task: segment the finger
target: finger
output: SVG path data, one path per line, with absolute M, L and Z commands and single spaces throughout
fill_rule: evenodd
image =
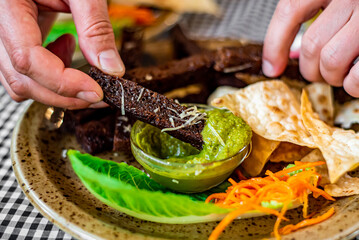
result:
M 69 67 L 71 65 L 72 59 L 76 46 L 76 42 L 74 37 L 70 34 L 65 34 L 60 37 L 54 42 L 48 44 L 46 48 L 60 58 L 63 62 L 65 66 L 65 67 Z
M 57 13 L 53 12 L 48 12 L 40 11 L 38 17 L 38 25 L 39 25 L 42 36 L 42 41 L 46 41 L 45 40 L 53 25 L 57 17 Z
M 290 47 L 298 31 L 301 24 L 315 15 L 321 7 L 325 6 L 328 0 L 281 0 L 278 4 L 269 26 L 267 32 L 264 42 L 263 53 L 263 66 L 262 66 L 264 74 L 270 77 L 275 77 L 281 74 L 285 68 L 288 60 Z
M 102 102 L 95 103 L 90 105 L 89 108 L 103 108 L 108 107 L 110 106 L 106 103 L 102 101 Z
M 348 73 L 353 64 L 354 60 L 358 57 L 359 53 L 359 30 L 358 26 L 359 18 L 359 14 L 353 16 L 349 22 L 334 36 L 326 46 L 322 49 L 320 59 L 320 70 L 323 77 L 328 83 L 334 86 L 342 86 L 344 78 Z
M 64 12 L 69 13 L 70 11 L 67 1 L 68 0 L 51 0 L 53 1 L 45 0 L 33 0 L 36 2 L 37 6 L 38 9 L 42 11 L 60 12 Z
M 26 75 L 44 87 L 62 96 L 79 98 L 92 103 L 98 102 L 102 99 L 103 95 L 101 88 L 95 81 L 86 74 L 74 69 L 66 68 L 60 58 L 59 58 L 46 49 L 41 46 L 41 33 L 37 23 L 35 6 L 31 2 L 22 0 L 13 0 L 10 5 L 8 1 L 1 1 L 0 4 L 1 9 L 8 9 L 4 13 L 0 14 L 0 35 L 14 68 L 20 73 Z M 6 23 L 11 18 L 12 24 Z
M 347 93 L 348 93 L 354 97 L 358 98 L 359 96 L 359 62 L 352 67 L 349 73 L 344 79 L 343 86 Z
M 94 0 L 90 1 L 84 0 L 70 0 L 70 6 L 78 33 L 79 37 L 79 45 L 85 57 L 91 65 L 97 66 L 97 67 L 110 74 L 121 76 L 124 75 L 125 68 L 116 48 L 115 39 L 111 23 L 110 22 L 107 10 L 107 4 L 106 0 Z
M 16 95 L 21 97 L 25 99 L 29 98 L 42 103 L 46 105 L 64 108 L 67 109 L 74 109 L 87 108 L 91 103 L 84 101 L 80 99 L 66 97 L 59 95 L 40 85 L 28 77 L 20 74 L 15 71 L 11 73 L 8 73 L 12 75 L 7 75 L 7 81 L 10 87 Z
M 314 22 L 309 28 L 306 32 L 303 37 L 301 49 L 300 54 L 300 69 L 302 74 L 304 78 L 310 81 L 321 81 L 322 77 L 320 69 L 320 65 L 321 53 L 328 54 L 330 50 L 329 48 L 334 47 L 333 42 L 331 45 L 327 46 L 325 51 L 323 48 L 340 30 L 349 20 L 351 16 L 352 12 L 352 8 L 344 5 L 347 5 L 348 1 L 333 1 Z M 323 56 L 326 58 L 329 56 Z M 342 6 L 337 6 L 340 4 Z
M 22 97 L 16 94 L 11 88 L 7 82 L 5 78 L 1 72 L 0 73 L 0 82 L 8 93 L 9 95 L 14 101 L 19 102 L 26 100 L 28 99 L 23 97 Z
M 0 44 L 0 71 L 1 75 L 0 79 L 10 96 L 16 101 L 22 101 L 29 98 L 33 99 L 36 101 L 41 102 L 47 105 L 65 108 L 70 109 L 75 109 L 84 108 L 88 107 L 91 103 L 84 101 L 80 99 L 64 97 L 57 94 L 42 86 L 35 81 L 28 77 L 17 72 L 12 66 L 3 46 Z

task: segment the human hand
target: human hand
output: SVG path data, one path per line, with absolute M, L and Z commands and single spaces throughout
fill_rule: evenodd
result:
M 0 81 L 14 100 L 21 101 L 28 99 L 33 99 L 48 105 L 71 109 L 90 107 L 100 107 L 105 105 L 102 101 L 103 93 L 99 85 L 85 73 L 75 69 L 68 68 L 75 48 L 75 42 L 73 37 L 67 34 L 62 36 L 46 48 L 42 47 L 43 38 L 49 29 L 54 19 L 52 12 L 71 12 L 78 32 L 80 48 L 90 64 L 95 66 L 110 74 L 123 76 L 125 69 L 116 47 L 112 27 L 108 17 L 106 0 L 51 0 L 12 0 L 10 1 L 0 1 L 0 8 L 2 12 L 0 16 Z
M 280 0 L 270 23 L 264 43 L 263 56 L 263 72 L 268 76 L 275 77 L 281 74 L 285 69 L 288 59 L 290 47 L 302 23 L 312 18 L 320 9 L 324 9 L 322 13 L 310 26 L 303 36 L 300 52 L 299 61 L 300 69 L 304 78 L 310 81 L 319 81 L 324 80 L 334 86 L 343 86 L 346 91 L 351 95 L 355 97 L 359 97 L 359 63 L 353 64 L 354 60 L 359 56 L 359 1 L 355 0 Z

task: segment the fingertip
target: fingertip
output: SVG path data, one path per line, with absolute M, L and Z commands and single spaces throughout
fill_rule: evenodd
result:
M 125 68 L 122 60 L 117 50 L 112 49 L 108 49 L 101 52 L 98 57 L 100 66 L 100 69 L 106 73 L 122 77 L 123 76 L 125 72 Z
M 93 91 L 81 91 L 76 94 L 76 98 L 86 101 L 90 103 L 97 103 L 101 101 L 102 99 L 102 98 L 97 92 Z
M 273 65 L 268 61 L 267 60 L 263 60 L 262 65 L 262 69 L 264 74 L 269 77 L 275 77 L 276 75 L 274 71 Z
M 103 93 L 102 89 L 98 83 L 95 80 L 88 76 L 87 82 L 83 87 L 83 89 L 79 91 L 76 95 L 76 98 L 83 100 L 91 104 L 95 104 L 100 102 L 102 101 L 104 96 Z
M 277 77 L 283 73 L 286 67 L 288 61 L 289 53 L 289 49 L 282 45 L 286 45 L 285 43 L 281 44 L 278 45 L 278 44 L 272 36 L 273 35 L 268 33 L 264 42 L 263 51 L 262 70 L 264 74 L 268 77 Z
M 280 62 L 278 62 L 274 64 L 273 62 L 266 59 L 263 59 L 262 64 L 262 70 L 265 76 L 266 75 L 268 77 L 277 77 L 283 73 L 285 69 L 286 63 L 287 62 L 285 62 L 281 64 L 277 64 Z

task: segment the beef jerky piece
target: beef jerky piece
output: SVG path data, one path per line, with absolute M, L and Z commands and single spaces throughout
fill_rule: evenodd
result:
M 215 76 L 216 76 L 215 79 L 216 87 L 221 86 L 229 86 L 237 88 L 242 88 L 247 86 L 247 83 L 240 78 L 237 78 L 235 74 L 231 73 L 226 74 L 224 73 L 217 72 Z
M 116 107 L 121 110 L 121 114 L 125 116 L 125 112 L 129 113 L 137 119 L 152 125 L 161 129 L 172 129 L 166 133 L 185 142 L 187 142 L 198 149 L 202 149 L 203 141 L 201 134 L 204 126 L 203 114 L 197 113 L 194 115 L 187 115 L 189 109 L 158 93 L 145 88 L 134 82 L 122 78 L 104 74 L 99 69 L 92 67 L 89 74 L 102 87 L 104 94 L 104 101 Z
M 115 110 L 108 107 L 109 108 L 91 109 L 71 110 L 66 110 L 64 116 L 64 118 L 62 126 L 66 131 L 72 132 L 74 131 L 76 126 L 87 122 L 93 120 L 97 120 L 103 117 L 116 112 Z
M 93 120 L 83 124 L 77 125 L 75 129 L 75 133 L 77 140 L 85 151 L 89 153 L 94 154 L 109 150 L 111 150 L 113 145 L 113 135 L 115 123 L 115 115 L 108 115 L 101 119 L 97 120 Z
M 303 81 L 305 81 L 300 72 L 299 67 L 299 61 L 296 59 L 289 59 L 287 65 L 287 66 L 283 74 L 281 75 L 291 79 L 295 79 Z
M 113 151 L 118 151 L 129 152 L 131 151 L 130 144 L 130 134 L 132 126 L 136 120 L 136 119 L 131 116 L 130 114 L 122 115 L 120 110 L 117 110 L 115 127 L 113 145 Z
M 206 81 L 212 78 L 213 74 L 212 66 L 213 64 L 213 55 L 209 53 L 192 56 L 181 60 L 171 61 L 161 66 L 137 68 L 127 71 L 125 75 L 125 78 L 133 81 L 147 88 L 160 93 L 164 93 L 174 89 L 182 87 L 187 85 Z
M 174 52 L 177 59 L 180 59 L 200 53 L 204 51 L 196 42 L 187 38 L 179 25 L 177 25 L 172 28 L 171 33 L 171 40 L 172 38 Z
M 262 45 L 256 44 L 251 44 L 238 47 L 225 47 L 216 51 L 215 56 L 215 60 L 214 69 L 217 71 L 227 73 L 233 73 L 238 72 L 248 74 L 256 75 L 259 77 L 265 77 L 263 73 L 261 68 L 262 62 Z M 289 59 L 287 66 L 283 74 L 281 75 L 290 79 L 295 79 L 305 81 L 305 80 L 300 73 L 299 68 L 299 63 L 297 59 Z
M 130 69 L 141 66 L 141 63 L 143 51 L 143 28 L 137 27 L 135 28 L 124 28 L 122 32 L 122 37 L 120 53 L 122 59 L 126 68 L 126 69 Z
M 261 71 L 262 59 L 262 45 L 250 44 L 245 46 L 237 47 L 225 47 L 218 50 L 216 52 L 214 68 L 217 71 L 228 73 L 233 72 L 240 72 L 238 71 L 249 73 L 256 74 Z

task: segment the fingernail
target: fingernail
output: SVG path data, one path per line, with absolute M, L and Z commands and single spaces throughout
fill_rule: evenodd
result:
M 91 91 L 84 91 L 77 93 L 76 97 L 85 101 L 92 103 L 97 103 L 102 100 L 100 96 L 95 92 Z
M 106 103 L 102 101 L 100 102 L 89 105 L 89 108 L 102 108 L 110 106 Z
M 117 53 L 112 49 L 101 52 L 99 55 L 99 62 L 102 70 L 108 73 L 113 74 L 122 74 L 124 71 L 124 66 L 122 61 Z
M 263 72 L 266 76 L 270 77 L 274 77 L 274 69 L 270 62 L 266 61 L 268 60 L 263 60 L 262 65 Z

